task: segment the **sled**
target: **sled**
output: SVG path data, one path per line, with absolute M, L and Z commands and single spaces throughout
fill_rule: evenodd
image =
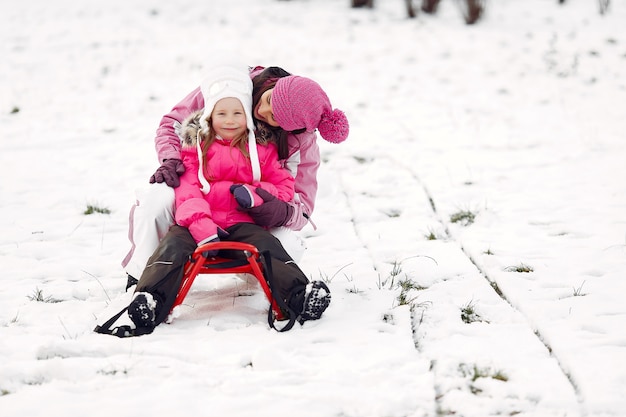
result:
M 256 277 L 270 303 L 270 307 L 276 320 L 284 320 L 284 315 L 272 293 L 263 273 L 263 267 L 258 249 L 249 243 L 221 241 L 207 243 L 198 247 L 191 256 L 185 266 L 181 286 L 170 312 L 170 316 L 175 308 L 183 303 L 197 276 L 203 274 L 238 274 L 247 273 Z M 233 257 L 213 256 L 207 255 L 218 250 L 224 253 L 233 254 Z

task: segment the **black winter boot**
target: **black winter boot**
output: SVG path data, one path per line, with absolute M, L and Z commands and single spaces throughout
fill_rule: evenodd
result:
M 128 310 L 128 315 L 137 328 L 151 328 L 155 327 L 155 321 L 157 302 L 151 294 L 147 292 L 138 292 L 129 305 Z
M 303 309 L 299 321 L 301 324 L 305 321 L 310 320 L 316 320 L 321 318 L 322 314 L 330 304 L 331 298 L 330 290 L 324 282 L 320 281 L 313 281 L 307 285 L 305 293 Z

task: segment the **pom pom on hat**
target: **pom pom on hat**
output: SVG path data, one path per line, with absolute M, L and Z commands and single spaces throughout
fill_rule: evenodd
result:
M 326 94 L 316 82 L 308 78 L 297 76 L 289 76 L 278 79 L 272 93 L 272 108 L 275 119 L 280 127 L 288 131 L 292 131 L 304 128 L 309 131 L 318 129 L 322 138 L 333 143 L 341 143 L 346 139 L 349 133 L 349 123 L 345 115 L 341 110 L 333 109 Z
M 341 143 L 346 139 L 349 133 L 349 123 L 344 113 L 340 109 L 336 109 L 329 113 L 324 113 L 321 118 L 318 128 L 321 136 L 326 140 L 332 143 Z

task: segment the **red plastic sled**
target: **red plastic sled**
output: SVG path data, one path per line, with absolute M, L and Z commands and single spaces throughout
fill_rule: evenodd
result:
M 197 248 L 185 266 L 181 287 L 178 293 L 170 313 L 179 305 L 182 303 L 190 290 L 195 279 L 200 274 L 235 274 L 246 273 L 254 275 L 259 282 L 269 302 L 277 320 L 282 320 L 284 316 L 272 294 L 267 282 L 263 274 L 263 269 L 260 259 L 260 255 L 256 247 L 248 243 L 223 241 L 207 243 Z M 207 252 L 218 250 L 240 251 L 243 256 L 235 259 L 221 257 L 219 256 L 207 256 Z

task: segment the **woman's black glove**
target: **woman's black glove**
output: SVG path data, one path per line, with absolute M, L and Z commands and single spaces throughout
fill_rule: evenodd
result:
M 262 198 L 264 202 L 260 205 L 250 208 L 239 208 L 239 210 L 247 212 L 252 218 L 256 224 L 265 227 L 276 227 L 283 226 L 292 216 L 294 208 L 290 205 L 280 200 L 270 193 L 257 186 L 255 191 L 258 196 Z
M 165 159 L 162 164 L 150 178 L 150 183 L 160 183 L 165 182 L 169 187 L 175 188 L 180 185 L 179 176 L 185 172 L 185 168 L 182 160 L 178 159 Z

